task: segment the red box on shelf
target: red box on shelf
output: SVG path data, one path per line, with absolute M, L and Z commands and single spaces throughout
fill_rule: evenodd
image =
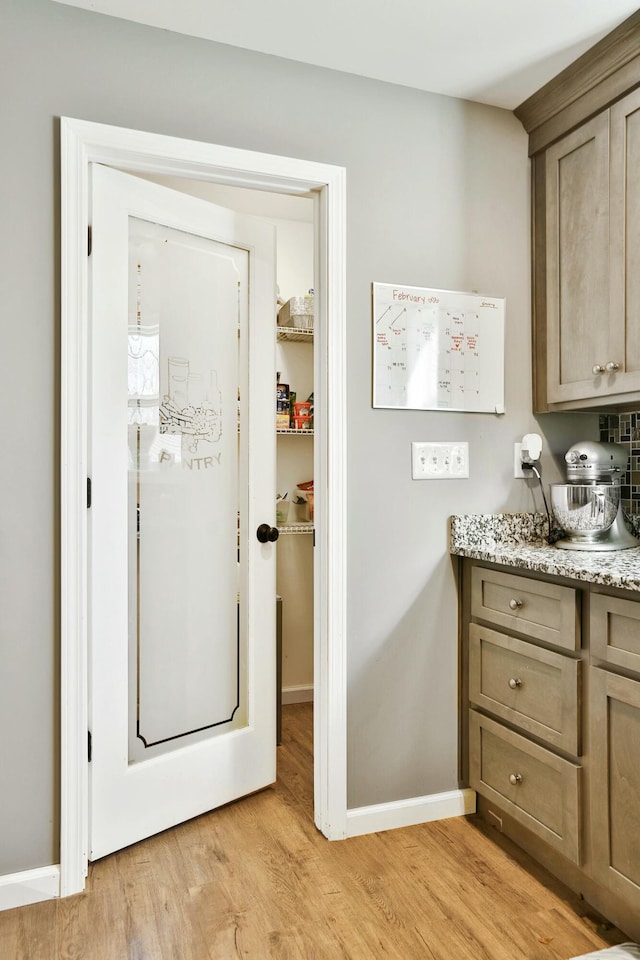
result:
M 305 401 L 303 402 L 293 402 L 293 408 L 292 413 L 294 417 L 305 417 L 307 418 L 311 416 L 312 408 L 312 403 L 309 401 Z
M 312 428 L 311 420 L 311 416 L 294 416 L 291 421 L 291 425 L 293 429 L 302 430 L 308 430 Z

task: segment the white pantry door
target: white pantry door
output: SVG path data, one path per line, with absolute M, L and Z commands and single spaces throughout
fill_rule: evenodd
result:
M 93 164 L 91 284 L 90 537 L 90 857 L 91 861 L 274 782 L 276 765 L 275 622 L 275 505 L 274 370 L 275 242 L 273 229 L 258 221 L 109 168 Z

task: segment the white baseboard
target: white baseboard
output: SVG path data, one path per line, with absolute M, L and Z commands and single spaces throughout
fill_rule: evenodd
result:
M 351 809 L 347 809 L 347 836 L 351 837 L 470 814 L 476 812 L 476 792 L 470 789 L 457 790 L 392 802 Z
M 8 875 L 0 876 L 0 910 L 6 910 L 59 897 L 60 893 L 60 869 L 58 865 L 44 867 Z
M 307 702 L 312 702 L 314 698 L 314 691 L 313 684 L 308 685 L 303 685 L 283 687 L 282 692 L 282 705 L 289 704 Z

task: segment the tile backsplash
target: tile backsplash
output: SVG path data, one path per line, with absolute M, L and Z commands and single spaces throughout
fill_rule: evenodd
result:
M 622 505 L 627 516 L 640 520 L 640 410 L 639 412 L 610 415 L 600 415 L 599 422 L 600 440 L 604 442 L 613 442 L 621 444 L 628 449 L 629 457 L 627 470 L 622 479 Z

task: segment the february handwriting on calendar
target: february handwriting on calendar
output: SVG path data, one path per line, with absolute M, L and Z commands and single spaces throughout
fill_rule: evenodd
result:
M 413 303 L 425 305 L 428 303 L 431 304 L 436 304 L 440 302 L 438 297 L 432 295 L 429 297 L 414 294 L 402 289 L 393 288 L 392 293 L 392 297 L 394 301 L 407 301 Z

